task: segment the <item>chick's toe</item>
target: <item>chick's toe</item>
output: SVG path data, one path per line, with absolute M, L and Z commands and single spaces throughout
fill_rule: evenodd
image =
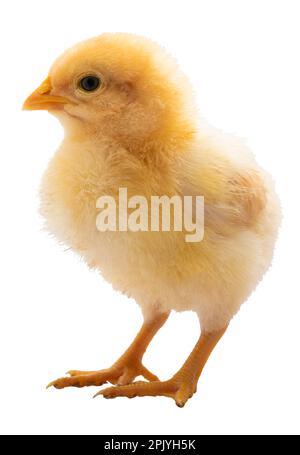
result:
M 152 373 L 140 363 L 134 363 L 126 365 L 122 365 L 117 363 L 110 368 L 97 371 L 89 371 L 71 370 L 66 373 L 71 376 L 59 378 L 51 382 L 47 385 L 47 389 L 52 386 L 57 389 L 61 389 L 67 387 L 99 386 L 109 382 L 113 384 L 123 385 L 131 383 L 139 374 L 149 381 L 157 381 L 158 377 Z

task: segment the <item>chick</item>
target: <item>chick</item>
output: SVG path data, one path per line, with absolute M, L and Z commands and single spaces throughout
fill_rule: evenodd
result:
M 87 372 L 75 370 L 49 384 L 57 388 L 94 385 L 99 386 L 108 382 L 115 385 L 97 392 L 105 397 L 165 396 L 174 398 L 177 405 L 182 407 L 195 391 L 200 374 L 211 352 L 226 330 L 231 319 L 256 286 L 270 264 L 280 219 L 279 204 L 270 178 L 259 166 L 243 143 L 208 126 L 198 118 L 190 85 L 174 60 L 159 46 L 146 38 L 124 33 L 108 33 L 78 44 L 59 57 L 50 69 L 49 76 L 24 103 L 24 110 L 44 109 L 55 115 L 64 127 L 65 137 L 44 175 L 41 187 L 41 210 L 50 232 L 80 255 L 91 268 L 97 269 L 114 288 L 135 299 L 142 309 L 144 320 L 142 328 L 128 350 L 108 369 Z M 186 242 L 184 232 L 165 232 L 99 231 L 96 227 L 97 208 L 96 201 L 102 195 L 111 195 L 117 202 L 119 188 L 126 188 L 129 195 L 141 195 L 149 200 L 152 195 L 204 196 L 205 204 L 204 239 L 200 242 Z M 143 365 L 142 358 L 152 338 L 166 321 L 171 310 L 196 312 L 200 321 L 201 335 L 194 349 L 180 370 L 168 381 L 161 381 Z M 148 381 L 132 382 L 140 374 Z

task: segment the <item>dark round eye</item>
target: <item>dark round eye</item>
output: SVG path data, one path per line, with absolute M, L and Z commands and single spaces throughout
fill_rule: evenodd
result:
M 100 80 L 97 76 L 95 76 L 89 75 L 91 76 L 86 76 L 81 79 L 79 83 L 80 87 L 85 91 L 92 92 L 90 91 L 95 91 L 100 85 L 101 81 Z

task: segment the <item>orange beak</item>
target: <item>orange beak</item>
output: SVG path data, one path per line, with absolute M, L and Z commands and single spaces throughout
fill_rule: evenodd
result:
M 25 101 L 23 105 L 23 110 L 53 110 L 61 108 L 65 104 L 71 102 L 67 98 L 59 96 L 55 96 L 50 94 L 52 87 L 51 82 L 49 76 Z

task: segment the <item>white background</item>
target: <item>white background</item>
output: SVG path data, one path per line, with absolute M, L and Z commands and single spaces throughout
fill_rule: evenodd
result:
M 28 1 L 5 1 L 1 6 L 0 103 L 1 126 L 0 163 L 1 250 L 0 379 L 0 432 L 6 434 L 260 434 L 299 433 L 300 336 L 299 261 L 299 170 L 300 72 L 299 68 L 300 2 L 287 0 L 166 1 Z M 257 290 L 243 307 L 209 360 L 199 383 L 198 392 L 183 409 L 177 408 L 172 400 L 165 398 L 146 398 L 105 400 L 101 397 L 91 400 L 96 388 L 56 390 L 45 390 L 46 383 L 70 369 L 98 369 L 110 366 L 130 343 L 142 321 L 140 311 L 135 303 L 116 293 L 95 273 L 91 272 L 72 253 L 61 248 L 41 230 L 37 195 L 40 177 L 53 153 L 61 141 L 63 132 L 57 121 L 45 112 L 21 112 L 21 105 L 25 98 L 46 77 L 49 66 L 60 53 L 75 43 L 105 31 L 124 31 L 142 34 L 157 40 L 176 56 L 195 87 L 201 112 L 213 125 L 247 138 L 259 161 L 274 176 L 283 207 L 284 217 L 273 266 Z M 198 337 L 198 325 L 195 314 L 174 314 L 151 344 L 145 358 L 146 365 L 163 379 L 173 374 L 188 355 Z

